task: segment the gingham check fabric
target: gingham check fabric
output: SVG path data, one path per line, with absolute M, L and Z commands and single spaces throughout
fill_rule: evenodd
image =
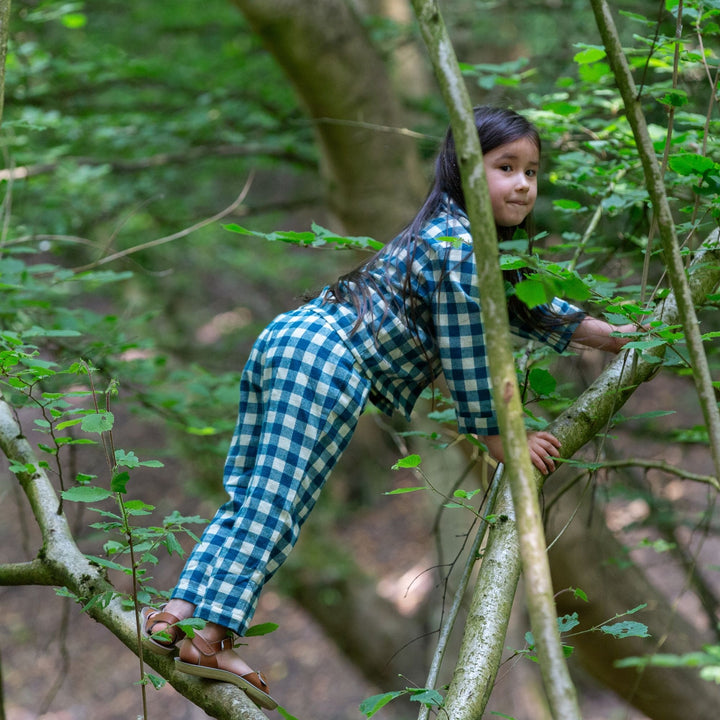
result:
M 334 325 L 372 381 L 371 401 L 388 414 L 395 409 L 402 411 L 408 418 L 421 391 L 442 371 L 453 399 L 460 432 L 494 436 L 499 431 L 492 401 L 485 335 L 480 310 L 476 260 L 473 252 L 469 220 L 456 203 L 446 197 L 440 211 L 424 225 L 419 241 L 411 248 L 396 248 L 394 242 L 388 245 L 372 275 L 379 292 L 373 294 L 373 304 L 366 321 L 353 333 L 357 318 L 352 307 L 341 303 L 316 303 L 316 309 Z M 524 325 L 511 315 L 511 327 L 518 335 L 539 340 L 560 352 L 566 348 L 579 322 L 562 325 L 549 332 Z M 404 319 L 398 298 L 402 297 L 408 263 L 412 263 L 412 291 L 418 301 L 414 317 L 417 334 L 410 332 Z M 581 311 L 560 299 L 552 301 L 553 310 L 561 316 Z
M 497 434 L 478 293 L 476 268 L 467 216 L 448 199 L 438 214 L 424 226 L 420 240 L 409 248 L 390 242 L 372 272 L 374 287 L 373 304 L 355 332 L 357 316 L 350 304 L 326 302 L 325 294 L 297 310 L 279 316 L 258 338 L 241 377 L 239 415 L 225 467 L 224 484 L 229 496 L 190 555 L 172 596 L 196 604 L 195 615 L 243 634 L 255 610 L 260 590 L 288 555 L 329 474 L 347 444 L 369 397 L 385 413 L 398 409 L 409 416 L 420 392 L 443 371 L 456 406 L 459 431 L 488 435 Z M 515 323 L 515 329 L 522 335 L 539 339 L 562 351 L 578 323 L 562 326 L 557 332 L 545 333 Z M 409 328 L 402 305 L 407 264 L 412 264 L 412 291 L 418 302 L 413 311 L 414 328 Z M 577 309 L 558 299 L 552 304 L 558 313 L 574 313 Z
M 227 627 L 242 635 L 253 615 L 261 588 L 286 558 L 329 473 L 349 441 L 369 394 L 370 382 L 359 371 L 350 352 L 334 331 L 310 309 L 305 307 L 280 316 L 259 336 L 241 377 L 238 421 L 225 465 L 224 485 L 230 499 L 220 508 L 189 557 L 172 596 L 196 604 L 195 616 Z

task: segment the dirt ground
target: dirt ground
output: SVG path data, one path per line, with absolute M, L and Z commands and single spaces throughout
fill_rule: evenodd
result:
M 36 587 L 0 587 L 0 643 L 6 720 L 128 720 L 142 714 L 136 657 L 104 628 L 83 615 L 72 602 L 57 597 L 52 588 Z M 263 596 L 254 622 L 278 621 L 281 629 L 266 637 L 251 639 L 244 655 L 249 663 L 265 673 L 276 698 L 298 720 L 360 720 L 359 702 L 381 690 L 366 681 L 301 607 L 276 593 L 271 583 Z M 13 476 L 3 470 L 0 475 L 0 563 L 21 561 L 33 556 L 39 544 L 31 513 L 15 485 Z M 487 717 L 511 717 L 520 720 L 542 720 L 539 681 L 533 663 L 515 662 L 503 665 Z M 364 531 L 368 546 L 381 546 L 383 541 L 393 544 L 394 579 L 417 575 L 417 548 L 430 542 L 427 536 L 420 536 L 419 523 L 399 523 L 395 510 L 375 513 L 372 527 L 350 528 L 346 534 L 362 544 Z M 646 720 L 582 674 L 578 674 L 585 720 Z M 162 689 L 148 691 L 148 720 L 199 720 L 207 715 L 168 686 Z M 172 481 L 173 474 L 171 466 L 154 481 L 152 492 L 159 507 L 175 507 L 190 514 L 211 515 L 214 508 L 193 499 Z M 157 568 L 155 585 L 169 588 L 179 567 L 174 559 Z M 507 645 L 519 648 L 527 625 L 521 609 L 517 610 Z M 394 710 L 392 705 L 375 715 L 378 720 L 408 720 L 417 715 L 417 708 Z M 128 447 L 140 447 L 143 429 L 138 427 L 139 436 L 128 440 Z M 398 545 L 408 549 L 405 559 L 397 550 Z M 673 400 L 658 396 L 660 405 Z M 397 533 L 406 532 L 401 544 Z

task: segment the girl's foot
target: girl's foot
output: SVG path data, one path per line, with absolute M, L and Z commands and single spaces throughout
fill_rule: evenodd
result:
M 253 670 L 234 652 L 232 638 L 227 635 L 227 630 L 209 622 L 202 634 L 195 632 L 194 637 L 185 639 L 181 646 L 179 656 L 176 660 L 176 666 L 179 671 L 199 677 L 232 683 L 244 691 L 253 702 L 260 707 L 273 710 L 279 705 L 269 694 L 269 688 L 261 674 Z
M 179 622 L 192 616 L 195 606 L 183 600 L 171 600 L 159 610 L 148 607 L 143 608 L 141 612 L 142 620 L 142 631 L 149 649 L 157 653 L 167 655 L 173 652 L 177 643 L 185 637 L 185 633 L 175 625 Z
M 142 631 L 147 645 L 155 654 L 170 655 L 174 650 L 177 642 L 183 638 L 186 634 L 175 625 L 180 621 L 176 616 L 162 609 L 158 610 L 148 607 L 144 607 L 141 612 L 142 620 Z

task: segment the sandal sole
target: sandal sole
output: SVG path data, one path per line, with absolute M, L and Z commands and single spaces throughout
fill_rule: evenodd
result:
M 176 657 L 175 662 L 178 671 L 201 678 L 231 683 L 244 691 L 255 704 L 264 709 L 273 710 L 278 707 L 278 703 L 269 695 L 261 690 L 251 683 L 235 673 L 217 668 L 211 668 L 187 663 Z

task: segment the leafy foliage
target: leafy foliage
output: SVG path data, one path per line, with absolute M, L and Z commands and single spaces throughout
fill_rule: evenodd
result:
M 64 503 L 85 503 L 97 519 L 90 527 L 103 537 L 91 558 L 102 568 L 138 579 L 137 598 L 146 603 L 163 597 L 150 583 L 149 570 L 163 555 L 181 553 L 180 535 L 192 537 L 203 518 L 173 512 L 156 519 L 155 508 L 132 495 L 137 471 L 163 467 L 110 443 L 120 409 L 160 419 L 172 432 L 168 453 L 183 455 L 202 476 L 204 457 L 223 454 L 235 413 L 235 390 L 243 349 L 276 305 L 288 305 L 305 289 L 335 275 L 353 252 L 378 249 L 378 239 L 341 237 L 309 217 L 321 207 L 313 132 L 278 68 L 228 1 L 208 0 L 200 15 L 192 3 L 16 2 L 8 67 L 4 141 L 6 194 L 0 252 L 0 388 L 6 398 L 32 415 L 33 434 L 41 439 L 42 466 L 55 473 Z M 508 97 L 541 127 L 548 170 L 536 221 L 553 232 L 504 244 L 503 267 L 535 272 L 515 289 L 530 307 L 562 294 L 616 324 L 641 321 L 664 295 L 662 258 L 654 249 L 648 200 L 630 129 L 623 115 L 603 47 L 578 41 L 571 61 L 561 57 L 562 72 L 546 72 L 543 54 L 504 62 L 468 61 L 462 67 L 482 101 Z M 706 77 L 718 70 L 718 57 L 710 50 L 719 33 L 717 3 L 684 2 L 684 38 L 673 38 L 678 3 L 669 2 L 669 14 L 659 26 L 642 12 L 627 13 L 626 55 L 634 69 L 659 156 L 667 155 L 666 181 L 688 256 L 720 218 L 720 123 L 705 111 L 711 90 Z M 576 394 L 545 349 L 522 346 L 517 356 L 529 427 L 540 428 Z M 225 230 L 217 224 L 155 250 L 132 251 L 139 244 L 167 235 L 230 204 L 254 169 L 258 191 Z M 688 370 L 680 328 L 658 323 L 629 345 L 680 376 Z M 697 653 L 636 659 L 635 665 L 702 666 L 705 678 L 717 681 L 717 647 L 709 646 Z M 438 429 L 422 438 L 435 449 L 455 443 L 453 405 L 436 389 L 433 413 Z M 408 688 L 367 699 L 360 708 L 368 718 L 399 696 L 438 708 L 443 697 L 433 689 Z M 85 445 L 107 453 L 109 476 L 101 478 L 81 470 L 68 477 L 67 457 Z M 652 509 L 647 526 L 692 522 L 649 496 Z M 643 623 L 609 622 L 593 629 L 616 637 L 647 636 Z M 528 9 L 521 21 L 537 23 L 531 42 L 547 42 L 551 34 L 536 31 L 550 16 L 546 6 Z M 444 123 L 431 100 L 418 110 L 418 126 L 434 133 Z M 478 489 L 457 489 L 445 507 L 476 512 L 470 503 Z M 706 443 L 705 429 L 677 427 L 671 442 Z M 663 415 L 646 413 L 614 421 L 650 428 Z M 399 41 L 390 23 L 371 27 L 378 43 Z M 394 467 L 419 470 L 422 456 L 412 452 Z M 560 618 L 560 631 L 571 634 L 580 618 Z M 703 337 L 717 363 L 716 331 Z M 112 251 L 122 256 L 108 268 L 98 263 Z M 83 605 L 108 603 L 105 597 L 77 598 Z M 351 253 L 317 253 L 320 247 L 347 248 Z M 600 460 L 578 466 L 590 472 L 603 468 Z M 11 464 L 11 473 L 30 473 L 34 468 Z M 642 255 L 647 252 L 648 281 L 642 280 Z M 392 490 L 396 495 L 430 487 Z M 680 71 L 672 74 L 677 49 Z

